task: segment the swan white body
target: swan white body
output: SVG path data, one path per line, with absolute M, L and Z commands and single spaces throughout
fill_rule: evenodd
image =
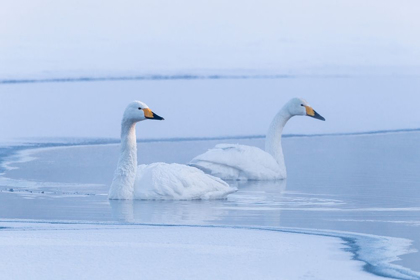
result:
M 225 198 L 226 195 L 236 191 L 236 189 L 231 187 L 220 179 L 206 174 L 199 169 L 179 164 L 155 163 L 150 165 L 138 165 L 134 193 L 135 199 L 174 199 L 178 200 L 191 199 L 218 199 Z
M 286 171 L 284 167 L 282 168 L 270 154 L 256 147 L 234 144 L 219 144 L 214 148 L 195 158 L 190 163 L 190 165 L 198 168 L 211 175 L 227 180 L 272 180 L 283 179 L 286 175 Z
M 168 200 L 172 199 L 177 200 L 204 199 L 223 199 L 229 194 L 237 190 L 218 178 L 206 174 L 202 171 L 196 168 L 189 166 L 177 164 L 156 163 L 149 165 L 137 165 L 136 123 L 143 120 L 150 119 L 155 119 L 159 120 L 163 119 L 151 111 L 146 104 L 136 101 L 130 104 L 126 110 L 122 121 L 121 140 L 121 151 L 119 161 L 109 193 L 109 199 L 116 200 L 148 199 L 155 200 Z
M 294 98 L 287 103 L 278 113 L 273 120 L 266 136 L 265 151 L 258 148 L 244 145 L 225 144 L 221 144 L 203 154 L 196 157 L 190 162 L 190 165 L 198 168 L 214 176 L 227 180 L 277 180 L 286 178 L 287 174 L 281 142 L 283 129 L 292 116 L 305 115 L 324 120 L 326 120 L 313 110 L 305 100 L 298 98 Z

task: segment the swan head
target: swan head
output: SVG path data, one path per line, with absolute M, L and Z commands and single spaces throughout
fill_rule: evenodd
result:
M 319 114 L 309 105 L 307 101 L 301 98 L 293 98 L 286 104 L 289 113 L 293 116 L 307 116 L 315 118 L 324 121 L 326 119 Z
M 165 119 L 161 117 L 153 112 L 152 111 L 146 104 L 140 101 L 132 101 L 127 107 L 124 113 L 123 121 L 127 121 L 136 122 L 147 120 L 149 119 L 154 120 L 163 120 Z

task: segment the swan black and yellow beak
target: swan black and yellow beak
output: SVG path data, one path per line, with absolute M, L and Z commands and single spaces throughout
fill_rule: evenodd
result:
M 305 106 L 306 110 L 306 115 L 314 118 L 317 119 L 324 121 L 325 121 L 325 118 L 323 117 L 319 114 L 311 107 L 309 106 Z
M 141 109 L 144 111 L 144 114 L 147 119 L 160 120 L 164 120 L 164 118 L 163 118 L 158 115 L 154 113 L 148 108 Z

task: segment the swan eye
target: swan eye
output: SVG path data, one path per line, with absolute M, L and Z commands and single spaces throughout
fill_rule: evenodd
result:
M 304 104 L 301 104 L 301 106 L 304 106 Z
M 139 106 L 138 110 L 142 110 L 141 106 L 140 108 Z

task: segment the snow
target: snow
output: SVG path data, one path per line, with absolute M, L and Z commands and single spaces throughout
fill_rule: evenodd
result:
M 11 253 L 0 257 L 0 271 L 7 269 L 6 279 L 24 279 L 28 272 L 42 279 L 80 278 L 97 276 L 106 279 L 120 275 L 129 279 L 144 275 L 145 279 L 177 278 L 188 279 L 223 279 L 235 275 L 244 279 L 266 278 L 274 279 L 330 279 L 373 279 L 374 275 L 363 272 L 362 268 L 377 275 L 400 279 L 420 279 L 417 256 L 412 255 L 411 262 L 407 261 L 407 254 L 414 251 L 413 240 L 416 245 L 418 233 L 399 225 L 386 224 L 382 227 L 370 227 L 365 224 L 353 227 L 351 222 L 338 220 L 352 232 L 284 228 L 291 223 L 303 227 L 343 229 L 334 223 L 335 217 L 354 219 L 353 213 L 364 213 L 363 216 L 377 218 L 379 212 L 392 211 L 406 212 L 411 215 L 385 215 L 387 220 L 403 221 L 405 216 L 411 220 L 418 211 L 417 203 L 408 199 L 411 188 L 404 192 L 405 198 L 396 200 L 401 204 L 389 205 L 389 198 L 381 199 L 378 205 L 374 200 L 378 192 L 371 188 L 368 193 L 359 194 L 364 203 L 358 203 L 354 196 L 349 200 L 349 193 L 354 193 L 354 181 L 348 180 L 337 189 L 334 176 L 326 175 L 331 183 L 329 191 L 311 193 L 314 186 L 329 185 L 314 175 L 312 183 L 305 189 L 285 191 L 286 186 L 261 182 L 237 182 L 241 189 L 224 201 L 183 201 L 174 203 L 163 201 L 107 201 L 105 193 L 107 188 L 92 190 L 93 187 L 47 183 L 63 169 L 72 181 L 81 170 L 99 174 L 105 184 L 109 183 L 104 170 L 114 170 L 115 162 L 111 159 L 118 156 L 118 146 L 89 146 L 44 149 L 36 154 L 37 161 L 18 164 L 20 168 L 9 172 L 23 171 L 14 178 L 30 178 L 35 166 L 41 165 L 40 182 L 11 179 L 2 182 L 5 187 L 11 183 L 16 192 L 1 192 L 3 215 L 11 220 L 0 219 L 0 247 Z M 341 148 L 347 143 L 363 140 L 364 146 L 377 145 L 377 140 L 382 139 L 381 145 L 386 147 L 399 141 L 415 144 L 419 133 L 397 133 L 356 137 L 319 137 L 287 138 L 285 142 L 291 141 L 302 147 L 291 159 L 299 160 L 299 155 L 309 155 L 320 146 Z M 165 142 L 141 143 L 143 149 L 155 157 L 150 158 L 145 154 L 145 161 L 154 161 L 158 150 L 168 157 L 174 157 L 168 151 L 178 151 L 181 155 L 174 156 L 183 161 L 185 151 L 196 155 L 201 142 L 182 141 L 169 144 Z M 392 184 L 387 185 L 377 182 L 379 191 L 389 186 L 386 193 L 393 199 L 398 196 Z M 412 145 L 394 152 L 403 157 L 404 151 L 412 152 Z M 52 196 L 51 191 L 66 190 L 64 194 Z M 98 162 L 106 162 L 109 168 L 98 168 Z M 77 169 L 68 169 L 69 160 L 76 164 Z M 20 155 L 26 157 L 33 157 L 36 150 Z M 262 146 L 263 139 L 254 139 L 256 146 Z M 333 166 L 328 162 L 320 162 L 318 167 Z M 84 177 L 81 182 L 90 182 L 93 177 Z M 93 161 L 87 165 L 78 164 L 88 159 Z M 338 180 L 346 176 L 333 172 Z M 399 236 L 407 239 L 378 236 L 378 235 Z M 26 200 L 18 199 L 27 190 Z M 356 232 L 370 232 L 377 235 L 368 235 Z M 68 263 L 73 263 L 77 266 L 70 269 Z M 209 141 L 208 149 L 215 144 Z M 328 226 L 321 220 L 328 219 Z M 273 252 L 277 245 L 281 250 Z M 86 192 L 94 195 L 84 197 Z M 330 244 L 323 238 L 333 240 Z M 331 155 L 338 155 L 333 149 Z M 124 224 L 116 224 L 115 219 Z M 15 220 L 20 218 L 33 220 Z M 31 190 L 44 191 L 36 193 Z
M 15 222 L 1 222 L 0 235 L 0 245 L 4 253 L 0 254 L 0 267 L 3 279 L 173 279 L 344 279 L 383 279 L 363 271 L 363 262 L 352 260 L 352 254 L 344 249 L 343 241 L 337 238 L 282 232 L 246 229 L 168 226 L 85 224 L 65 224 L 29 223 Z

